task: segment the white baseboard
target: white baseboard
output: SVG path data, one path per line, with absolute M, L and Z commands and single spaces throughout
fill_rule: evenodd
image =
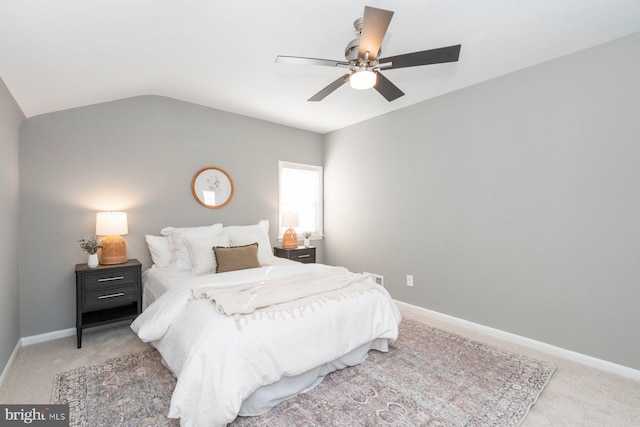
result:
M 0 386 L 1 388 L 3 384 L 6 376 L 10 370 L 21 347 L 21 344 L 20 339 L 16 344 L 13 351 L 4 368 L 1 375 L 0 376 Z
M 20 343 L 24 346 L 43 342 L 75 335 L 76 333 L 76 328 L 69 328 L 67 329 L 59 330 L 32 336 L 20 338 Z
M 457 326 L 478 332 L 516 344 L 585 365 L 607 372 L 637 381 L 640 381 L 640 370 L 635 369 L 559 347 L 514 334 L 444 314 L 400 301 L 394 300 L 401 309 Z

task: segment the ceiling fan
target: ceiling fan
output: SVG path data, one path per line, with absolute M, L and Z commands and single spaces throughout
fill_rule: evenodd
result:
M 383 75 L 379 71 L 385 70 L 458 61 L 461 44 L 440 48 L 381 58 L 381 45 L 394 12 L 366 6 L 363 17 L 353 23 L 357 37 L 349 43 L 345 49 L 345 57 L 347 61 L 338 61 L 312 58 L 288 56 L 277 56 L 276 63 L 329 66 L 347 68 L 351 72 L 342 76 L 311 97 L 307 101 L 320 101 L 349 81 L 352 87 L 359 89 L 365 89 L 373 87 L 390 102 L 404 95 L 402 91 Z

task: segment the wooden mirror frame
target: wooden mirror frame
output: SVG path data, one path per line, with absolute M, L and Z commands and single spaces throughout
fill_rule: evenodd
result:
M 205 167 L 196 172 L 192 180 L 191 187 L 192 195 L 199 204 L 207 208 L 214 209 L 221 208 L 230 202 L 234 191 L 233 181 L 227 172 L 222 169 L 215 167 Z M 220 193 L 222 199 L 219 203 L 215 203 L 215 198 Z M 214 199 L 212 204 L 211 196 Z

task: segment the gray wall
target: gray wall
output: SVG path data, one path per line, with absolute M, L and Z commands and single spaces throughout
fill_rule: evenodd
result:
M 640 139 L 640 33 L 635 35 L 465 89 L 326 135 L 325 160 L 325 204 L 326 262 L 385 275 L 387 289 L 399 300 L 638 369 L 640 365 Z M 407 273 L 415 276 L 415 288 L 404 285 Z
M 317 134 L 253 119 L 163 97 L 143 96 L 38 116 L 24 120 L 20 135 L 20 297 L 20 335 L 29 336 L 75 326 L 75 300 L 74 265 L 85 262 L 87 257 L 78 246 L 77 240 L 91 236 L 95 230 L 95 213 L 104 210 L 122 210 L 128 212 L 129 234 L 125 236 L 129 258 L 138 258 L 148 268 L 150 261 L 144 238 L 144 234 L 159 234 L 162 227 L 204 225 L 218 222 L 241 225 L 257 223 L 261 219 L 270 219 L 272 244 L 276 243 L 278 211 L 278 159 L 320 165 L 323 158 L 322 136 Z M 232 201 L 222 209 L 206 209 L 193 200 L 190 187 L 194 173 L 204 166 L 220 167 L 230 173 L 235 189 Z
M 18 252 L 19 241 L 18 232 L 19 163 L 18 161 L 19 129 L 24 116 L 2 79 L 0 79 L 0 234 L 0 298 L 0 374 L 20 338 L 19 331 L 19 309 Z

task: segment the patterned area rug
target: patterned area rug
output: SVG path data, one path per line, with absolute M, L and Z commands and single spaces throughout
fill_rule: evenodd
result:
M 175 387 L 176 381 L 172 374 L 161 362 L 158 352 L 154 349 L 111 359 L 100 364 L 92 365 L 57 374 L 54 380 L 52 403 L 70 403 L 70 426 L 179 426 L 179 421 L 167 418 L 171 396 Z
M 239 417 L 230 425 L 237 426 L 345 426 L 411 425 L 434 426 L 516 426 L 520 424 L 556 369 L 546 363 L 480 343 L 410 320 L 404 320 L 400 327 L 400 337 L 387 354 L 371 350 L 367 360 L 361 365 L 331 373 L 313 390 L 282 403 L 260 417 Z M 162 364 L 156 351 L 152 349 L 144 352 L 113 359 L 102 364 L 85 367 L 56 375 L 52 403 L 70 403 L 71 426 L 121 425 L 134 426 L 162 426 L 177 425 L 176 421 L 165 418 L 176 381 Z

